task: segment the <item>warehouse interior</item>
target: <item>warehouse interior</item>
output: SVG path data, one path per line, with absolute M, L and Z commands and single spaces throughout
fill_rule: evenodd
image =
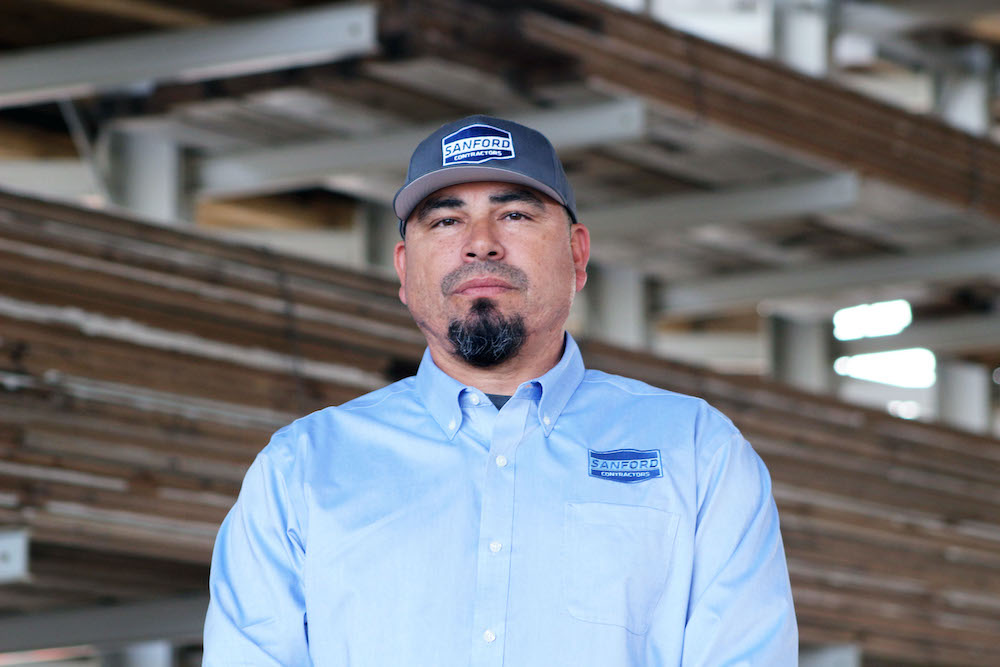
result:
M 235 498 L 242 475 L 271 432 L 301 414 L 341 402 L 413 372 L 425 344 L 399 300 L 390 255 L 399 235 L 390 204 L 415 144 L 443 122 L 476 112 L 504 116 L 542 130 L 559 149 L 594 243 L 590 279 L 569 320 L 589 365 L 704 397 L 732 417 L 771 469 L 795 597 L 803 667 L 962 666 L 1000 664 L 1000 137 L 997 60 L 1000 55 L 1000 7 L 984 0 L 615 0 L 387 0 L 363 2 L 288 0 L 6 0 L 0 17 L 0 665 L 199 665 L 209 557 L 216 528 Z

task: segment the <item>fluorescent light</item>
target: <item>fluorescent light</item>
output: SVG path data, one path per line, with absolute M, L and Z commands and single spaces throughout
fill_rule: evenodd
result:
M 833 317 L 834 335 L 838 340 L 849 340 L 898 334 L 912 322 L 912 312 L 909 302 L 903 299 L 859 305 L 838 310 Z
M 911 348 L 902 350 L 865 354 L 838 358 L 833 366 L 836 372 L 853 378 L 908 388 L 928 388 L 936 383 L 936 358 L 933 352 L 925 348 Z

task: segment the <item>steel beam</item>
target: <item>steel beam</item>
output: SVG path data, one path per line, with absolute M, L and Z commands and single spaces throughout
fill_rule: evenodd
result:
M 798 268 L 742 273 L 720 277 L 702 277 L 668 285 L 661 289 L 657 301 L 660 311 L 673 314 L 697 314 L 729 309 L 753 307 L 765 299 L 777 299 L 905 283 L 911 281 L 948 280 L 985 275 L 1000 276 L 1000 244 L 963 249 L 953 249 L 937 253 L 902 256 L 890 256 L 830 262 Z
M 717 192 L 705 192 L 658 197 L 595 210 L 586 210 L 580 213 L 581 219 L 590 229 L 595 238 L 606 237 L 620 238 L 624 235 L 647 239 L 652 235 L 687 231 L 707 224 L 724 223 L 741 223 L 771 218 L 802 215 L 844 208 L 856 204 L 859 196 L 859 178 L 851 171 L 796 182 Z
M 908 0 L 904 6 L 884 3 L 851 2 L 842 4 L 838 19 L 843 30 L 858 33 L 879 36 L 911 33 L 922 28 L 945 25 L 953 25 L 968 22 L 986 13 L 996 11 L 996 0 L 962 0 L 958 2 L 943 3 L 938 0 Z
M 96 194 L 98 190 L 94 183 L 91 170 L 80 160 L 73 158 L 56 158 L 54 159 L 21 159 L 0 161 L 0 188 L 49 197 L 77 199 L 86 195 Z
M 652 348 L 656 353 L 669 358 L 704 366 L 728 368 L 731 372 L 734 368 L 751 368 L 757 371 L 763 371 L 767 355 L 764 337 L 755 332 L 725 331 L 680 332 L 656 332 L 653 337 Z
M 373 168 L 398 166 L 401 171 L 414 147 L 439 126 L 434 125 L 345 140 L 335 139 L 297 143 L 290 145 L 251 150 L 223 156 L 206 158 L 196 166 L 195 188 L 199 194 L 218 196 L 268 192 L 295 186 L 320 185 L 332 174 L 339 172 L 355 172 Z M 510 115 L 511 119 L 539 130 L 559 149 L 565 150 L 609 142 L 641 138 L 645 128 L 644 104 L 639 99 L 623 99 L 582 107 L 557 109 Z
M 107 647 L 122 646 L 153 640 L 169 640 L 176 643 L 200 641 L 208 602 L 208 597 L 199 595 L 109 606 L 105 605 L 76 609 L 11 616 L 0 619 L 0 653 L 90 644 Z
M 110 39 L 76 45 L 38 48 L 0 57 L 0 107 L 31 104 L 92 94 L 96 92 L 155 81 L 193 81 L 326 62 L 372 52 L 376 45 L 376 11 L 373 4 L 352 3 L 286 13 L 209 27 L 171 31 L 147 36 Z
M 928 348 L 936 352 L 964 352 L 977 350 L 1000 349 L 1000 315 L 975 315 L 947 318 L 939 321 L 915 322 L 898 334 L 894 335 L 860 339 L 840 342 L 838 347 L 843 355 L 852 355 L 918 347 Z

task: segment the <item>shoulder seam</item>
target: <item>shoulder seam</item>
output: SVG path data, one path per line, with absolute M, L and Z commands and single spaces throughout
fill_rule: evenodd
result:
M 344 411 L 350 411 L 374 407 L 380 404 L 386 400 L 400 393 L 411 391 L 410 387 L 401 386 L 389 392 L 389 387 L 384 388 L 386 392 L 386 394 L 376 402 L 370 402 L 352 406 L 337 406 Z
M 603 377 L 592 378 L 584 378 L 580 383 L 600 383 L 609 384 L 622 391 L 635 396 L 668 396 L 674 398 L 678 398 L 689 399 L 697 401 L 704 401 L 701 398 L 653 386 L 640 380 L 631 380 L 634 382 L 640 383 L 653 388 L 655 391 L 637 391 L 627 387 L 624 383 L 615 381 L 619 377 L 611 374 L 603 374 Z

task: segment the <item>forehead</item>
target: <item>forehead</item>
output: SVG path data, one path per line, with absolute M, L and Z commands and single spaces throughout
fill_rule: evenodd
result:
M 543 206 L 553 205 L 560 206 L 553 198 L 529 186 L 504 182 L 484 181 L 451 185 L 432 192 L 415 207 L 411 216 L 417 216 L 430 205 L 443 204 L 452 207 L 461 207 L 485 200 L 495 203 L 505 203 L 511 201 L 522 201 Z

